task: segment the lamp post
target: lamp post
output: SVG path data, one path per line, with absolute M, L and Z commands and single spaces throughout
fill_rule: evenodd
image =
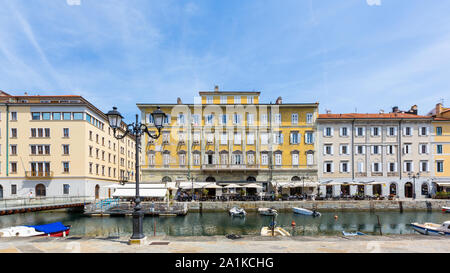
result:
M 114 108 L 106 114 L 108 118 L 110 127 L 113 129 L 114 137 L 119 140 L 124 138 L 125 136 L 130 135 L 135 137 L 135 174 L 136 188 L 135 205 L 133 215 L 133 233 L 130 239 L 130 243 L 139 243 L 146 237 L 143 233 L 143 213 L 141 210 L 141 202 L 139 194 L 139 182 L 140 178 L 139 171 L 139 152 L 141 136 L 145 134 L 154 139 L 159 138 L 163 124 L 163 120 L 167 115 L 158 107 L 151 115 L 154 121 L 154 125 L 158 131 L 157 135 L 153 135 L 148 131 L 148 127 L 144 124 L 140 123 L 138 119 L 138 115 L 136 115 L 136 123 L 127 124 L 124 129 L 125 132 L 121 135 L 116 135 L 117 129 L 122 128 L 121 124 L 123 116 L 118 112 L 116 107 L 112 107 Z
M 408 175 L 409 178 L 412 179 L 413 179 L 413 199 L 417 198 L 416 197 L 416 192 L 415 181 L 417 177 L 417 180 L 420 176 L 420 172 L 416 173 L 409 172 Z

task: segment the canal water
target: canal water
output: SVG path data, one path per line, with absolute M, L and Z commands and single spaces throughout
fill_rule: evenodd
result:
M 290 212 L 281 212 L 276 219 L 278 225 L 284 228 L 295 236 L 341 235 L 341 231 L 360 231 L 364 233 L 376 235 L 380 234 L 378 222 L 378 216 L 380 221 L 382 234 L 410 234 L 414 233 L 409 224 L 413 222 L 428 222 L 441 223 L 450 219 L 450 214 L 439 212 L 406 212 L 402 213 L 394 212 L 323 212 L 321 217 L 314 217 L 294 214 Z M 272 219 L 270 216 L 262 216 L 255 212 L 249 212 L 245 218 L 232 217 L 226 212 L 218 213 L 189 213 L 185 216 L 169 217 L 153 217 L 149 216 L 144 218 L 144 233 L 148 236 L 159 235 L 182 236 L 207 236 L 233 234 L 248 235 L 258 235 L 262 226 L 268 226 Z M 116 236 L 126 236 L 132 233 L 132 216 L 118 217 L 89 217 L 80 213 L 56 211 L 48 211 L 46 212 L 37 212 L 0 216 L 0 228 L 21 225 L 39 225 L 59 221 L 67 225 L 72 225 L 70 235 L 75 236 L 101 237 Z M 293 220 L 296 224 L 294 229 L 291 225 Z

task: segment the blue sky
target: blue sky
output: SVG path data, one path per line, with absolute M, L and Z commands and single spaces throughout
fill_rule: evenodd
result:
M 380 0 L 323 0 L 319 1 L 307 0 L 163 0 L 3 0 L 0 16 L 0 90 L 19 95 L 25 92 L 32 95 L 69 94 L 81 95 L 105 112 L 115 104 L 129 121 L 137 113 L 136 102 L 157 103 L 176 103 L 177 96 L 187 103 L 193 103 L 198 91 L 213 90 L 215 84 L 223 90 L 260 90 L 262 102 L 270 103 L 281 95 L 284 102 L 319 102 L 320 114 L 329 108 L 333 113 L 390 111 L 392 105 L 407 110 L 414 104 L 419 105 L 419 114 L 425 114 L 443 99 L 446 106 L 450 105 L 449 89 L 450 75 L 450 1 Z

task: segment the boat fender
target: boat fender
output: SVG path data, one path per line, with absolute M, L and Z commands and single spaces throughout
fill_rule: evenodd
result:
M 294 227 L 296 226 L 296 224 L 294 220 L 291 222 L 291 226 Z
M 336 215 L 334 215 L 334 219 L 337 220 L 338 220 L 338 216 Z

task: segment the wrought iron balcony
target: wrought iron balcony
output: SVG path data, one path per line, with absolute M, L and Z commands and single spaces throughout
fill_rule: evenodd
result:
M 26 171 L 25 174 L 26 177 L 29 178 L 49 178 L 53 177 L 53 172 L 51 171 Z

